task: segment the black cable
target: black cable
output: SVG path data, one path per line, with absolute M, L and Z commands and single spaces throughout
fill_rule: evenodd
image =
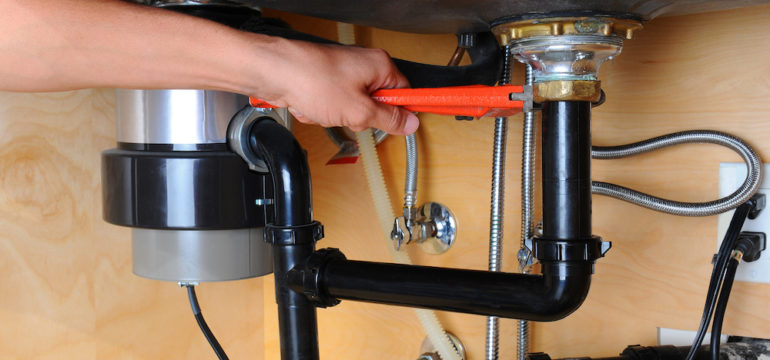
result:
M 706 330 L 710 322 L 712 313 L 715 305 L 723 272 L 717 272 L 718 264 L 715 262 L 707 294 L 706 303 L 704 307 L 704 311 L 701 320 L 701 322 L 696 335 L 694 341 L 686 358 L 688 360 L 693 360 L 698 348 L 700 347 L 705 336 Z M 723 239 L 723 245 L 725 242 Z
M 705 336 L 713 312 L 716 305 L 718 294 L 723 281 L 728 261 L 738 238 L 746 218 L 751 210 L 755 206 L 755 201 L 750 200 L 737 208 L 734 213 L 729 226 L 716 257 L 707 294 L 706 302 L 700 325 L 694 341 L 688 354 L 685 360 L 693 360 L 698 349 L 701 345 Z
M 225 352 L 217 340 L 205 321 L 202 314 L 193 285 L 184 285 L 186 286 L 191 307 L 196 320 L 201 330 L 217 356 L 221 360 L 229 360 Z
M 721 290 L 720 289 L 719 299 L 714 312 L 714 318 L 712 326 L 711 339 L 711 356 L 712 360 L 719 360 L 719 352 L 721 332 L 723 322 L 731 290 L 735 277 L 738 266 L 740 261 L 736 257 L 731 257 L 728 265 L 725 274 Z

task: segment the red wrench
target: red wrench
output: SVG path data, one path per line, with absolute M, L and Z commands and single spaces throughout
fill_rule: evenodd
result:
M 379 102 L 396 106 L 400 106 L 410 111 L 448 115 L 479 117 L 487 117 L 510 116 L 532 107 L 532 94 L 530 87 L 511 85 L 496 86 L 472 85 L 452 87 L 430 88 L 381 89 L 372 94 L 372 98 Z M 254 98 L 250 98 L 251 107 L 270 108 L 276 107 L 264 101 Z

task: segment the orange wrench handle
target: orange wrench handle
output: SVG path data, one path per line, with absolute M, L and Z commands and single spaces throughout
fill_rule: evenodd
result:
M 525 89 L 521 86 L 512 85 L 496 86 L 474 85 L 467 86 L 432 88 L 381 89 L 372 94 L 372 98 L 376 101 L 387 104 L 402 107 L 410 111 L 449 115 L 480 117 L 495 116 L 509 116 L 522 111 L 524 106 L 524 101 L 519 97 L 511 95 L 522 94 Z M 270 108 L 276 107 L 264 101 L 254 98 L 250 98 L 250 104 L 255 107 Z
M 522 93 L 524 87 L 515 85 L 495 86 L 474 85 L 476 86 L 467 86 L 435 88 L 399 89 L 384 89 L 376 91 L 372 96 L 376 101 L 405 108 L 410 111 L 425 112 L 437 114 L 479 117 L 494 116 L 506 116 L 515 114 L 522 111 L 524 104 L 524 100 L 511 100 L 511 94 Z

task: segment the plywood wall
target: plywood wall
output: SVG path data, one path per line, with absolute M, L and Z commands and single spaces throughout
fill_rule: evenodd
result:
M 141 279 L 131 274 L 129 230 L 106 224 L 101 218 L 100 152 L 115 145 L 114 91 L 101 89 L 49 94 L 22 94 L 0 93 L 0 325 L 0 359 L 203 359 L 211 357 L 211 351 L 198 329 L 187 302 L 186 292 L 175 284 Z M 234 359 L 259 359 L 262 355 L 262 279 L 230 283 L 201 285 L 199 291 L 200 300 L 211 326 Z
M 99 152 L 114 145 L 114 99 L 111 90 L 98 89 L 54 94 L 0 94 L 0 359 L 206 359 L 213 358 L 190 313 L 185 294 L 176 285 L 140 279 L 130 273 L 129 231 L 103 223 L 100 214 Z M 624 46 L 624 54 L 601 70 L 608 101 L 595 112 L 593 128 L 594 144 L 619 144 L 683 129 L 704 128 L 728 131 L 747 140 L 765 157 L 770 157 L 770 102 L 770 6 L 655 20 Z M 594 198 L 594 232 L 615 243 L 612 252 L 597 264 L 595 282 L 585 305 L 570 318 L 554 323 L 533 325 L 533 349 L 557 355 L 610 356 L 629 344 L 654 344 L 656 326 L 690 329 L 698 323 L 716 239 L 717 218 L 682 218 L 656 213 L 607 198 Z M 423 116 L 419 137 L 421 148 L 419 199 L 445 202 L 458 216 L 461 233 L 456 246 L 445 255 L 429 256 L 410 250 L 416 263 L 478 269 L 486 269 L 492 121 L 459 122 L 447 117 Z M 387 243 L 378 228 L 360 165 L 324 166 L 336 150 L 319 127 L 297 126 L 297 136 L 308 150 L 313 175 L 316 217 L 326 225 L 326 238 L 318 245 L 341 248 L 349 258 L 388 261 Z M 410 309 L 346 301 L 334 308 L 319 311 L 322 359 L 415 359 L 424 334 Z M 233 359 L 279 358 L 271 277 L 260 279 L 200 286 L 199 295 L 207 320 Z M 718 162 L 739 160 L 732 153 L 712 146 L 691 145 L 630 159 L 594 163 L 594 177 L 682 200 L 704 200 L 716 196 Z M 383 47 L 398 57 L 438 64 L 445 64 L 454 47 L 454 36 L 405 34 L 362 28 L 357 32 L 361 45 Z M 770 338 L 769 285 L 737 284 L 724 328 L 729 333 Z M 512 118 L 509 140 L 504 270 L 515 271 L 514 253 L 518 247 L 520 116 Z M 485 319 L 478 316 L 438 313 L 448 328 L 463 340 L 472 359 L 483 359 Z M 403 182 L 403 139 L 392 137 L 379 147 L 395 209 Z M 286 16 L 296 28 L 334 38 L 335 24 L 296 16 Z M 501 359 L 513 358 L 514 321 L 503 320 Z

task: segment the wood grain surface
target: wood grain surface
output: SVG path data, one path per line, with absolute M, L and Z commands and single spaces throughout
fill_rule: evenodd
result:
M 141 279 L 131 274 L 129 231 L 101 221 L 99 152 L 114 146 L 114 99 L 112 90 L 97 89 L 63 93 L 29 94 L 0 93 L 0 325 L 0 359 L 209 359 L 213 357 L 191 314 L 184 291 L 173 284 Z M 625 143 L 674 131 L 698 128 L 728 131 L 747 140 L 761 155 L 770 156 L 770 47 L 770 6 L 654 20 L 624 47 L 623 54 L 603 67 L 601 78 L 609 100 L 594 112 L 593 143 L 603 145 Z M 698 324 L 716 240 L 717 217 L 685 218 L 660 214 L 612 199 L 594 197 L 594 233 L 614 242 L 613 250 L 598 262 L 591 292 L 584 306 L 566 320 L 533 325 L 533 350 L 549 352 L 553 356 L 612 356 L 630 344 L 655 344 L 656 326 L 692 329 Z M 409 250 L 417 264 L 486 269 L 493 121 L 458 122 L 449 117 L 421 116 L 419 201 L 439 201 L 449 206 L 459 218 L 459 236 L 456 246 L 444 255 L 432 256 Z M 296 134 L 308 152 L 313 175 L 315 215 L 327 228 L 321 247 L 339 247 L 352 259 L 388 261 L 388 246 L 378 226 L 360 165 L 325 166 L 336 150 L 320 128 L 299 125 Z M 424 335 L 411 309 L 346 301 L 332 309 L 318 310 L 322 359 L 415 359 Z M 232 359 L 279 359 L 272 276 L 261 279 L 202 285 L 198 291 L 205 316 Z M 681 200 L 704 200 L 716 197 L 718 163 L 739 159 L 727 150 L 703 145 L 689 145 L 625 160 L 594 161 L 593 177 Z M 412 35 L 359 27 L 359 44 L 386 48 L 393 56 L 444 65 L 454 48 L 454 36 Z M 724 332 L 770 338 L 770 286 L 737 283 L 728 312 Z M 510 119 L 504 270 L 515 271 L 515 252 L 518 248 L 521 115 Z M 471 359 L 483 359 L 485 317 L 439 312 L 439 319 L 465 343 Z M 404 172 L 403 138 L 391 137 L 378 148 L 395 210 L 399 205 Z M 334 23 L 281 14 L 298 29 L 334 38 Z M 502 320 L 501 360 L 514 358 L 515 321 Z M 521 66 L 516 66 L 517 79 L 521 79 Z
M 172 283 L 164 283 L 138 278 L 131 273 L 130 230 L 106 224 L 101 218 L 100 151 L 115 146 L 114 90 L 98 89 L 62 93 L 34 94 L 0 93 L 0 273 L 0 355 L 0 359 L 206 359 L 213 356 L 192 315 L 185 290 Z M 262 358 L 262 279 L 239 282 L 201 285 L 198 291 L 202 307 L 210 325 L 233 359 Z

